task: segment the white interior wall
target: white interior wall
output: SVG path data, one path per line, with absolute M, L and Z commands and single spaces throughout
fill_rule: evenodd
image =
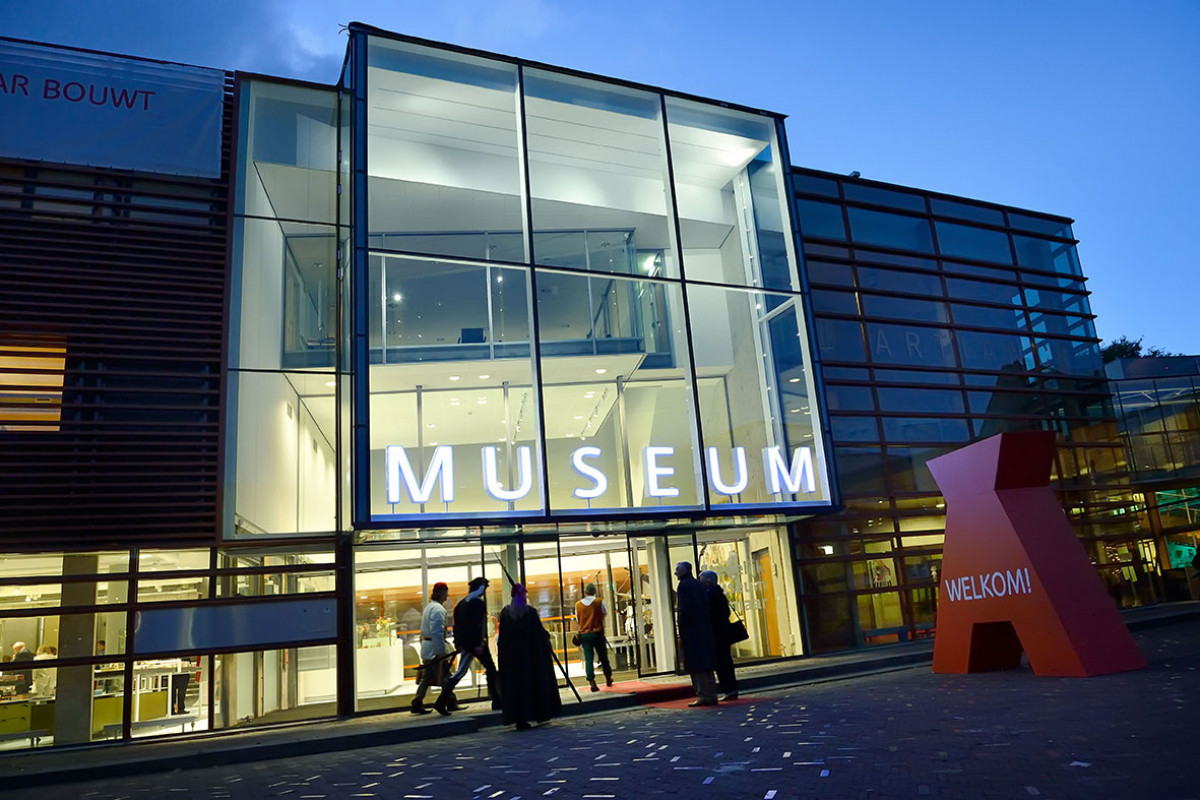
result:
M 297 528 L 298 438 L 298 396 L 282 374 L 258 373 L 243 373 L 238 377 L 237 410 L 237 452 L 235 513 L 258 529 L 269 532 L 294 532 Z
M 237 401 L 238 422 L 235 513 L 255 528 L 274 533 L 333 531 L 335 523 L 336 462 L 331 445 L 321 434 L 314 419 L 301 402 L 294 388 L 283 374 L 240 373 Z
M 246 220 L 244 224 L 240 306 L 237 310 L 240 324 L 239 361 L 237 366 L 256 369 L 281 369 L 282 362 L 284 237 L 277 222 L 263 220 Z

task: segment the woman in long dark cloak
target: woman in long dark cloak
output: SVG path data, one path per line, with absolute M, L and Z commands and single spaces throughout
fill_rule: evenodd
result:
M 544 722 L 559 714 L 562 707 L 555 674 L 549 636 L 541 622 L 536 609 L 527 604 L 526 589 L 522 584 L 514 584 L 512 591 L 512 602 L 501 611 L 499 619 L 499 634 L 498 647 L 500 692 L 502 716 L 505 723 L 515 723 L 518 730 L 528 729 L 531 722 Z

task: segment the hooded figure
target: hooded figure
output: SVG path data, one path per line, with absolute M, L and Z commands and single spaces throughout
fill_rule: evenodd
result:
M 529 729 L 531 721 L 544 722 L 559 714 L 562 707 L 555 674 L 549 634 L 542 625 L 536 608 L 528 606 L 525 586 L 514 583 L 512 590 L 512 602 L 503 609 L 499 618 L 499 639 L 498 643 L 500 698 L 504 724 L 515 723 L 518 730 Z

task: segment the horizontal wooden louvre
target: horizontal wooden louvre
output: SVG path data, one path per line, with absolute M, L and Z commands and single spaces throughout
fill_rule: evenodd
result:
M 201 179 L 0 159 L 0 507 L 0 548 L 213 540 L 217 536 L 226 273 L 232 132 L 232 77 L 227 74 L 221 178 Z

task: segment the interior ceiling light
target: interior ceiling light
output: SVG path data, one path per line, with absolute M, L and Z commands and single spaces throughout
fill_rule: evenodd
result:
M 335 387 L 336 385 L 336 381 L 326 381 L 325 384 L 326 387 Z
M 490 374 L 482 374 L 478 376 L 480 380 L 486 380 L 490 378 Z
M 393 301 L 398 303 L 402 300 L 402 296 L 401 293 L 397 292 L 395 293 L 394 293 L 392 297 Z
M 460 376 L 456 375 L 452 375 L 448 377 L 448 380 L 452 381 L 456 381 L 460 380 Z
M 606 374 L 607 370 L 608 369 L 602 368 L 598 368 L 594 370 L 596 374 L 601 375 Z
M 789 379 L 789 383 L 797 383 L 801 380 L 800 379 L 799 377 L 793 377 Z

